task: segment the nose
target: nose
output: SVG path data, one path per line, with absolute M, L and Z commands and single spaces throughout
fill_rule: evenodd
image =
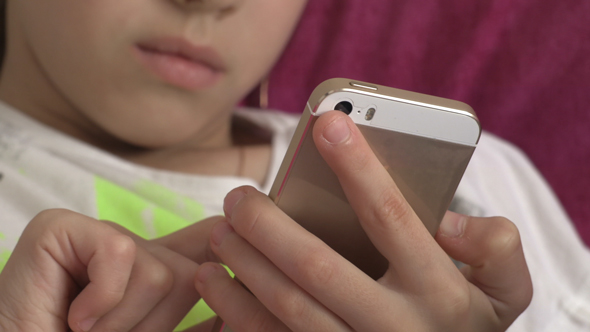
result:
M 189 9 L 198 11 L 215 12 L 221 12 L 230 10 L 235 7 L 239 5 L 243 0 L 173 0 L 180 6 Z

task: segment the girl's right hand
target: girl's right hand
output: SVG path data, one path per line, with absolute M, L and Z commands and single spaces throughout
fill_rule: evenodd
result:
M 157 241 L 146 241 L 115 225 L 65 210 L 47 210 L 36 216 L 25 229 L 12 255 L 0 276 L 0 331 L 50 332 L 83 331 L 172 331 L 200 297 L 193 285 L 193 279 L 199 264 L 169 249 Z M 166 238 L 173 243 L 175 236 L 191 238 L 194 248 L 204 248 L 194 256 L 206 256 L 208 234 L 215 217 L 198 223 Z M 200 326 L 192 331 L 211 331 L 212 321 Z
M 219 314 L 234 331 L 357 331 L 361 332 L 400 331 L 487 331 L 494 332 L 505 331 L 528 305 L 532 296 L 532 285 L 516 225 L 503 217 L 477 218 L 447 213 L 436 236 L 432 237 L 414 212 L 350 118 L 341 112 L 333 111 L 320 116 L 314 127 L 314 140 L 319 151 L 338 177 L 346 195 L 371 241 L 389 262 L 388 270 L 378 281 L 371 278 L 285 214 L 265 195 L 250 187 L 241 187 L 227 194 L 224 207 L 226 219 L 219 222 L 211 232 L 211 248 L 253 294 L 245 290 L 218 265 L 209 262 L 199 267 L 195 285 L 210 307 Z M 466 264 L 460 271 L 448 256 Z

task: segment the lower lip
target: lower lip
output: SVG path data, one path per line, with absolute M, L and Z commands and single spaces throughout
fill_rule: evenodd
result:
M 140 61 L 150 70 L 166 82 L 183 89 L 192 90 L 203 89 L 214 85 L 222 73 L 203 63 L 189 60 L 180 56 L 167 53 L 161 53 L 137 47 L 134 50 Z

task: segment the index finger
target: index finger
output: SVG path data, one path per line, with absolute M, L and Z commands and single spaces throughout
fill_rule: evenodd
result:
M 337 176 L 349 202 L 356 213 L 365 231 L 375 246 L 388 260 L 394 267 L 401 266 L 414 277 L 414 268 L 434 268 L 443 264 L 452 264 L 430 234 L 407 202 L 391 177 L 377 158 L 353 121 L 342 112 L 329 112 L 319 118 L 315 124 L 313 135 L 319 152 Z
M 153 241 L 199 264 L 206 262 L 221 262 L 213 252 L 209 244 L 209 239 L 212 228 L 215 223 L 224 218 L 221 216 L 216 216 L 202 220 L 166 236 L 152 240 Z

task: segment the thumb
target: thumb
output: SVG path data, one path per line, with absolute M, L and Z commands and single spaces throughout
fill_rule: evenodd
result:
M 532 297 L 532 283 L 524 255 L 518 229 L 510 220 L 499 217 L 480 218 L 466 216 L 448 211 L 444 217 L 436 237 L 437 241 L 444 251 L 453 258 L 468 265 L 462 268 L 462 272 L 466 279 L 477 287 L 489 297 L 499 318 L 504 321 L 513 321 L 528 305 Z

